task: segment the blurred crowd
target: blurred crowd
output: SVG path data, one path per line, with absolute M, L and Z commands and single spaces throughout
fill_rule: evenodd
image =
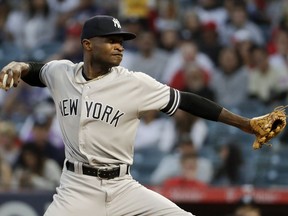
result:
M 1 67 L 13 60 L 18 61 L 39 61 L 44 62 L 60 59 L 68 59 L 74 62 L 82 61 L 82 49 L 80 41 L 81 28 L 85 19 L 97 14 L 108 14 L 118 18 L 123 28 L 138 35 L 135 40 L 124 43 L 125 53 L 121 65 L 133 71 L 141 71 L 148 74 L 157 80 L 179 90 L 195 93 L 208 98 L 237 113 L 250 117 L 261 115 L 280 105 L 285 105 L 288 101 L 288 0 L 110 0 L 0 0 L 0 63 Z M 287 159 L 279 154 L 288 148 L 287 131 L 276 139 L 272 148 L 265 147 L 257 152 L 252 152 L 253 137 L 242 133 L 238 130 L 192 116 L 179 110 L 171 119 L 156 111 L 148 112 L 142 117 L 136 137 L 135 152 L 135 163 L 131 170 L 134 177 L 144 184 L 170 186 L 180 185 L 189 187 L 232 186 L 261 183 L 276 186 L 280 184 L 288 187 L 288 180 L 276 181 L 281 174 L 288 176 L 288 172 L 277 170 Z M 54 102 L 45 88 L 33 88 L 21 81 L 18 88 L 0 92 L 0 190 L 27 189 L 53 190 L 58 184 L 64 159 L 64 147 L 59 126 L 55 114 Z M 259 166 L 265 164 L 266 170 Z

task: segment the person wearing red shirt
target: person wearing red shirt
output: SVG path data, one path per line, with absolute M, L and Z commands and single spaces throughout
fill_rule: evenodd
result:
M 180 176 L 172 177 L 165 180 L 163 184 L 164 191 L 168 191 L 171 189 L 189 189 L 193 188 L 197 189 L 202 188 L 207 188 L 208 186 L 207 184 L 203 182 L 196 179 L 197 163 L 197 154 L 193 153 L 188 153 L 183 155 L 182 155 L 181 159 L 182 175 Z

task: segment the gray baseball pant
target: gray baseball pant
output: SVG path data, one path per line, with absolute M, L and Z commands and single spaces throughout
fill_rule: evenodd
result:
M 48 208 L 44 216 L 125 216 L 193 216 L 192 214 L 184 211 L 171 201 L 159 194 L 143 186 L 133 179 L 130 175 L 126 175 L 109 180 L 99 179 L 99 178 L 69 171 L 64 167 L 60 182 L 60 186 L 56 189 L 57 193 L 53 197 L 53 201 Z

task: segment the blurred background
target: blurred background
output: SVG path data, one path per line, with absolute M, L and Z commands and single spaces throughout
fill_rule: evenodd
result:
M 133 71 L 141 71 L 148 74 L 160 82 L 181 90 L 195 93 L 213 100 L 234 112 L 247 117 L 262 115 L 280 105 L 288 104 L 288 0 L 87 0 L 0 0 L 0 68 L 11 61 L 36 61 L 45 62 L 57 59 L 68 59 L 74 62 L 82 61 L 82 50 L 80 38 L 82 24 L 88 18 L 97 14 L 107 14 L 117 17 L 120 21 L 123 29 L 136 33 L 138 38 L 124 43 L 125 53 L 121 65 Z M 283 216 L 287 216 L 288 194 L 288 129 L 278 137 L 271 141 L 272 146 L 266 146 L 256 151 L 252 150 L 253 137 L 235 128 L 201 119 L 178 110 L 172 119 L 159 112 L 151 111 L 142 117 L 136 138 L 134 164 L 131 171 L 134 178 L 141 183 L 171 199 L 183 208 L 199 216 Z M 45 88 L 33 88 L 21 82 L 18 88 L 0 92 L 0 216 L 41 216 L 51 200 L 59 181 L 64 159 L 64 147 L 59 126 L 55 116 L 54 102 Z

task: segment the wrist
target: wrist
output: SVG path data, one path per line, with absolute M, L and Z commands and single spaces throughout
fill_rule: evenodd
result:
M 250 119 L 248 118 L 243 117 L 239 115 L 233 113 L 224 108 L 223 108 L 220 114 L 218 121 L 219 121 L 228 125 L 230 125 L 238 128 L 248 133 L 253 133 L 253 130 L 250 124 Z
M 253 127 L 252 129 L 250 122 L 250 119 L 244 119 L 243 122 L 243 128 L 241 128 L 242 130 L 248 133 L 251 133 L 252 135 L 253 131 Z
M 20 62 L 19 64 L 20 68 L 20 74 L 21 78 L 25 76 L 29 73 L 29 71 L 31 68 L 29 63 L 24 62 Z

